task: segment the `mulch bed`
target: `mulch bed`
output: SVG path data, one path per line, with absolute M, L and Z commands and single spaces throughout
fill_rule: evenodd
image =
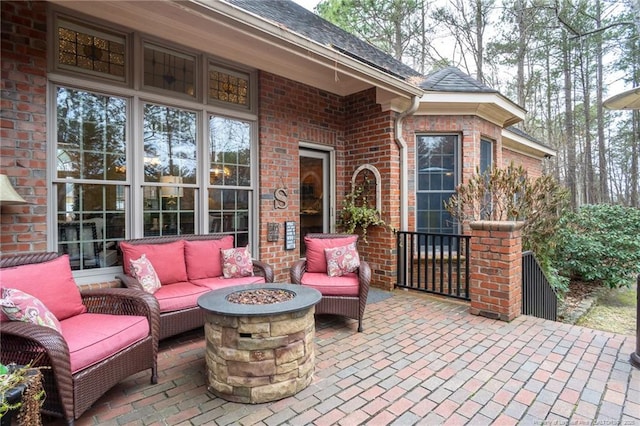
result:
M 558 320 L 562 322 L 564 318 L 570 318 L 572 313 L 578 309 L 583 301 L 591 297 L 596 297 L 598 293 L 603 289 L 602 285 L 591 282 L 575 281 L 571 281 L 569 285 L 569 291 L 565 294 L 558 313 Z

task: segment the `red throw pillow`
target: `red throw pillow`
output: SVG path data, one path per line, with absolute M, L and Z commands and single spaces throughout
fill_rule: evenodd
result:
M 185 256 L 188 276 L 189 280 L 218 277 L 223 276 L 221 250 L 233 248 L 234 240 L 233 236 L 229 235 L 217 240 L 185 241 Z
M 357 242 L 358 236 L 353 234 L 353 236 L 336 238 L 310 238 L 306 236 L 304 238 L 306 249 L 306 268 L 307 272 L 327 272 L 327 264 L 324 250 L 327 248 L 334 248 Z
M 355 242 L 354 242 L 347 245 L 333 248 L 326 248 L 325 251 L 327 266 L 327 271 L 329 276 L 335 277 L 354 272 L 359 268 L 360 264 L 359 254 L 358 253 Z
M 221 250 L 223 262 L 223 272 L 224 278 L 235 278 L 251 276 L 253 275 L 253 266 L 249 246 L 225 250 Z
M 8 288 L 4 288 L 1 293 L 0 306 L 3 312 L 9 320 L 16 321 L 29 322 L 38 325 L 49 327 L 61 333 L 61 325 L 50 310 L 38 299 L 26 293 L 16 289 Z
M 130 266 L 133 277 L 136 278 L 146 292 L 153 294 L 161 287 L 161 283 L 155 270 L 151 262 L 147 259 L 145 253 L 138 259 L 130 261 Z
M 74 280 L 71 269 L 68 255 L 63 255 L 51 261 L 17 266 L 10 268 L 3 268 L 0 273 L 0 287 L 18 289 L 40 300 L 55 316 L 59 321 L 86 312 L 86 308 L 83 304 L 79 289 Z
M 138 245 L 121 242 L 120 244 L 123 254 L 123 269 L 126 274 L 132 275 L 130 271 L 130 261 L 133 259 L 139 259 L 144 253 L 148 260 L 152 263 L 161 283 L 164 285 L 179 282 L 184 282 L 188 280 L 187 276 L 184 249 L 184 240 L 180 240 L 174 242 L 159 244 L 142 244 Z

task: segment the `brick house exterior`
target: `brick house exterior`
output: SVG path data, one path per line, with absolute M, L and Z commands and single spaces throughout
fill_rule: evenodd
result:
M 300 7 L 286 2 L 247 2 L 236 0 L 207 7 L 198 4 L 165 2 L 151 10 L 143 10 L 152 3 L 138 2 L 35 2 L 2 1 L 2 11 L 2 171 L 29 205 L 2 207 L 0 251 L 3 255 L 39 251 L 57 251 L 60 243 L 56 225 L 63 207 L 55 208 L 54 188 L 65 184 L 55 180 L 55 145 L 54 85 L 75 87 L 74 73 L 55 68 L 54 21 L 61 15 L 88 21 L 123 34 L 135 33 L 128 42 L 137 53 L 140 38 L 184 48 L 188 52 L 255 70 L 255 112 L 231 112 L 255 126 L 255 149 L 250 191 L 254 200 L 247 237 L 255 257 L 274 266 L 277 281 L 288 281 L 288 267 L 301 256 L 299 244 L 293 250 L 285 249 L 282 224 L 294 221 L 299 242 L 302 205 L 300 150 L 310 148 L 330 158 L 329 219 L 324 232 L 334 231 L 337 212 L 350 188 L 354 172 L 364 164 L 378 171 L 382 214 L 388 227 L 370 230 L 368 243 L 360 242 L 360 251 L 373 268 L 373 286 L 392 290 L 395 280 L 395 230 L 416 230 L 417 224 L 416 205 L 417 134 L 449 134 L 458 138 L 458 184 L 474 173 L 480 162 L 480 140 L 491 140 L 493 164 L 505 165 L 512 161 L 523 164 L 534 177 L 542 174 L 542 159 L 555 153 L 511 126 L 524 118 L 524 111 L 508 99 L 455 70 L 444 70 L 446 78 L 453 78 L 454 89 L 434 78 L 419 79 L 416 73 L 381 52 L 364 50 L 357 42 L 332 27 L 323 27 L 325 35 L 345 37 L 341 47 L 324 45 L 295 26 L 329 25 Z M 99 81 L 92 87 L 93 75 L 89 75 L 81 87 L 103 93 L 112 89 L 118 96 L 145 99 L 138 83 L 113 83 Z M 127 238 L 143 236 L 142 202 L 132 201 L 124 232 Z M 80 283 L 105 282 L 115 275 L 113 267 L 100 273 L 100 269 L 80 271 L 77 278 Z M 208 213 L 203 201 L 194 216 L 194 233 L 214 231 L 203 218 Z M 142 190 L 133 173 L 124 184 L 133 200 Z M 218 114 L 221 109 L 201 101 L 191 103 L 206 114 Z M 246 40 L 255 40 L 245 55 L 233 45 Z M 286 192 L 286 208 L 277 205 L 276 190 Z M 270 241 L 269 225 L 280 224 L 276 241 Z M 130 153 L 136 149 L 136 126 L 132 127 Z M 194 187 L 199 195 L 209 187 L 198 179 Z M 246 22 L 251 23 L 236 35 L 239 25 Z M 175 104 L 192 107 L 180 98 Z M 219 32 L 207 32 L 214 24 Z

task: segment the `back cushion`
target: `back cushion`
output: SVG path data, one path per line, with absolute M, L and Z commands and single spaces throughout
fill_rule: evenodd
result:
M 139 259 L 144 254 L 151 263 L 157 274 L 162 285 L 187 281 L 187 277 L 184 248 L 184 241 L 180 240 L 175 242 L 160 244 L 143 244 L 137 245 L 121 242 L 120 247 L 123 253 L 123 269 L 126 274 L 131 275 L 130 270 L 130 259 Z
M 351 243 L 355 243 L 358 238 L 357 234 L 352 236 L 337 238 L 323 238 L 315 239 L 305 236 L 304 241 L 305 241 L 306 249 L 307 272 L 327 272 L 327 266 L 324 248 L 333 248 L 347 245 Z
M 218 277 L 223 275 L 221 255 L 221 250 L 232 249 L 234 240 L 233 236 L 229 235 L 217 240 L 185 241 L 185 257 L 188 276 L 189 280 Z
M 83 304 L 79 289 L 73 278 L 68 255 L 63 255 L 51 261 L 0 269 L 0 288 L 14 288 L 22 291 L 40 300 L 59 321 L 86 312 L 86 308 Z

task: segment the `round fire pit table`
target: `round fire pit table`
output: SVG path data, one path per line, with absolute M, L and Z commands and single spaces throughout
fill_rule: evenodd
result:
M 308 386 L 312 380 L 315 363 L 315 324 L 314 319 L 315 305 L 321 300 L 321 294 L 317 290 L 300 285 L 272 283 L 234 286 L 212 291 L 199 297 L 198 304 L 206 313 L 205 326 L 207 378 L 209 389 L 213 394 L 229 401 L 255 404 L 278 400 L 295 394 Z

